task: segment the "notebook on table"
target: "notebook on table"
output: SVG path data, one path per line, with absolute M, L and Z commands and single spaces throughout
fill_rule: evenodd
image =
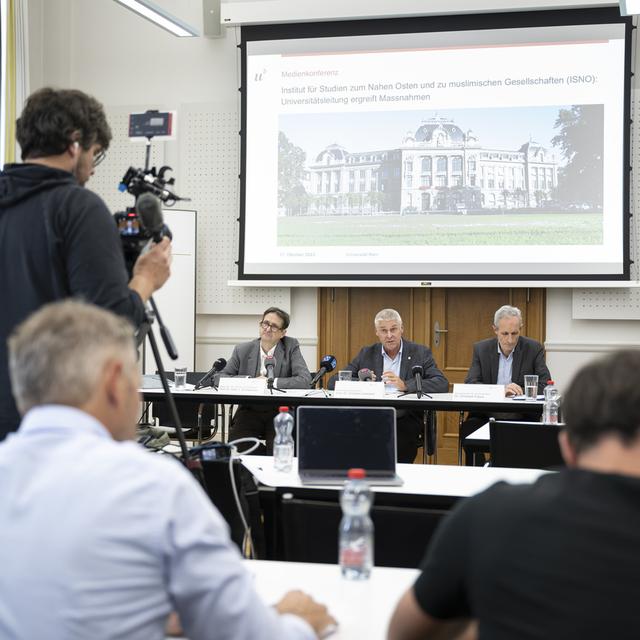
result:
M 298 467 L 301 483 L 307 485 L 343 484 L 346 479 L 348 470 L 355 467 L 365 469 L 368 482 L 373 485 L 401 485 L 404 481 L 396 474 L 396 413 L 393 407 L 340 407 L 298 406 L 297 411 Z

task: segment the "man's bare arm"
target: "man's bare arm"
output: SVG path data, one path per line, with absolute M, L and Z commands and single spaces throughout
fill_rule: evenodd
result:
M 404 593 L 397 605 L 390 622 L 387 634 L 387 640 L 477 640 L 477 624 L 468 620 L 459 620 L 447 621 L 434 618 L 422 610 L 416 599 L 412 587 Z

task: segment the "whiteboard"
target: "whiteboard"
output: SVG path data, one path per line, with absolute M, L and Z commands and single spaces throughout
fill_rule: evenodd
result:
M 155 293 L 153 297 L 163 321 L 173 339 L 179 355 L 178 360 L 174 361 L 169 358 L 159 333 L 157 321 L 153 323 L 152 329 L 155 335 L 163 365 L 168 372 L 172 372 L 175 366 L 186 366 L 190 372 L 195 370 L 195 288 L 196 266 L 196 212 L 191 210 L 164 209 L 163 214 L 165 222 L 173 233 L 172 249 L 173 255 L 170 278 L 160 290 Z M 150 345 L 147 339 L 144 352 L 144 373 L 155 373 L 157 368 Z

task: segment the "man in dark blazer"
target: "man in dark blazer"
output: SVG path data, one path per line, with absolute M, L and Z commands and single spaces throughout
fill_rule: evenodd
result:
M 220 377 L 267 377 L 264 362 L 265 356 L 273 356 L 275 361 L 274 372 L 274 386 L 281 389 L 308 388 L 311 381 L 311 374 L 301 353 L 298 341 L 285 335 L 290 321 L 289 314 L 276 307 L 270 307 L 265 311 L 259 324 L 260 338 L 237 345 L 224 368 L 213 382 L 217 386 Z M 274 430 L 273 419 L 278 412 L 273 406 L 251 405 L 240 405 L 234 415 L 230 427 L 229 440 L 247 437 L 255 437 L 266 441 L 266 451 L 270 456 L 273 451 Z
M 524 387 L 524 375 L 538 375 L 538 390 L 541 394 L 551 377 L 545 362 L 544 347 L 537 341 L 520 335 L 522 324 L 521 311 L 516 307 L 505 305 L 495 311 L 493 329 L 496 336 L 475 343 L 471 365 L 465 380 L 466 384 L 504 384 L 506 396 L 522 395 Z M 460 439 L 464 438 L 488 421 L 488 415 L 474 413 L 469 415 L 460 428 Z M 523 414 L 494 414 L 496 418 L 512 420 L 532 420 L 530 413 L 528 417 Z
M 358 372 L 363 369 L 369 369 L 373 380 L 384 380 L 388 390 L 412 393 L 416 393 L 416 382 L 411 368 L 419 364 L 422 368 L 422 390 L 426 393 L 432 392 L 437 393 L 448 391 L 448 381 L 435 364 L 430 348 L 402 339 L 403 326 L 400 314 L 395 309 L 383 309 L 375 316 L 374 325 L 379 342 L 362 348 L 345 370 L 350 369 L 355 380 L 358 378 Z M 424 412 L 397 410 L 397 434 L 398 462 L 413 463 L 417 453 L 418 437 L 422 430 Z M 335 375 L 329 383 L 331 389 L 335 384 Z

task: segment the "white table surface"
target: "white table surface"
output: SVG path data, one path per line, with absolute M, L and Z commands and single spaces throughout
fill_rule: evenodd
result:
M 415 569 L 374 567 L 370 579 L 365 581 L 351 581 L 343 579 L 338 565 L 290 562 L 245 560 L 245 565 L 254 576 L 256 590 L 268 604 L 274 604 L 290 589 L 300 589 L 310 595 L 317 601 L 327 606 L 330 612 L 338 622 L 338 629 L 329 638 L 337 640 L 381 640 L 385 638 L 389 620 L 397 602 L 406 589 L 413 584 L 419 572 Z
M 318 401 L 328 397 L 333 405 L 341 400 L 348 404 L 350 400 L 369 401 L 373 404 L 378 404 L 390 401 L 396 406 L 409 405 L 423 404 L 427 409 L 431 405 L 436 404 L 444 410 L 455 410 L 459 407 L 471 405 L 480 408 L 484 405 L 499 405 L 501 411 L 516 411 L 524 406 L 528 408 L 539 408 L 543 406 L 543 399 L 532 402 L 526 402 L 521 399 L 505 398 L 499 401 L 479 399 L 469 400 L 455 399 L 453 393 L 431 393 L 428 398 L 426 394 L 419 401 L 415 393 L 406 395 L 396 392 L 385 394 L 384 398 L 367 399 L 355 396 L 351 398 L 334 398 L 333 392 L 320 389 L 311 390 L 305 389 L 288 389 L 272 393 L 268 390 L 260 394 L 243 393 L 239 392 L 230 393 L 219 391 L 210 387 L 194 391 L 193 385 L 187 385 L 184 389 L 176 390 L 171 386 L 172 394 L 189 396 L 196 401 L 202 401 L 208 399 L 215 402 L 216 398 L 222 398 L 224 403 L 231 397 L 240 401 L 251 401 L 251 399 L 273 399 L 274 404 L 282 403 L 288 398 L 296 399 L 309 398 Z M 149 400 L 162 397 L 164 393 L 162 388 L 142 388 L 138 390 Z
M 424 495 L 466 497 L 479 493 L 501 479 L 514 484 L 533 482 L 546 471 L 535 469 L 519 469 L 484 467 L 473 467 L 442 465 L 397 464 L 397 473 L 404 481 L 403 486 L 372 486 L 375 492 Z M 241 459 L 243 464 L 256 478 L 261 484 L 271 487 L 285 487 L 298 488 L 303 487 L 297 471 L 297 458 L 294 458 L 293 469 L 289 472 L 274 471 L 272 456 L 263 456 L 243 455 Z M 318 488 L 340 490 L 341 486 L 326 485 Z

